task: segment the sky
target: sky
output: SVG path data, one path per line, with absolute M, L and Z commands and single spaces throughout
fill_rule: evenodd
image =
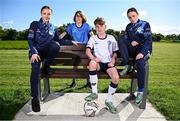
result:
M 59 26 L 63 24 L 72 23 L 74 14 L 77 10 L 81 10 L 86 15 L 87 19 L 87 23 L 94 27 L 93 22 L 97 17 L 104 17 L 106 21 L 107 28 L 114 29 L 119 31 L 124 30 L 129 21 L 126 15 L 127 8 L 135 7 L 138 11 L 140 15 L 139 18 L 149 22 L 153 33 L 160 33 L 165 35 L 170 34 L 180 34 L 180 0 L 0 0 L 0 25 L 4 28 L 13 28 L 17 30 L 21 30 L 28 29 L 31 22 L 35 20 L 40 20 L 40 10 L 42 6 L 46 5 L 50 6 L 53 10 L 53 14 L 51 20 L 51 21 L 55 26 Z

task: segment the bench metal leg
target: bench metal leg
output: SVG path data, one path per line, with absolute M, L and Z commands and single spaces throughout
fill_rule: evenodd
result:
M 135 88 L 137 84 L 137 79 L 132 79 L 131 82 L 130 95 L 134 95 L 135 91 Z
M 143 99 L 141 104 L 140 107 L 139 105 L 140 109 L 145 109 L 146 105 L 147 94 L 148 88 L 149 72 L 149 64 L 147 60 L 146 64 L 145 69 L 146 67 L 145 71 L 146 69 L 145 76 L 144 88 L 143 95 Z
M 137 79 L 132 79 L 131 81 L 130 94 L 126 99 L 128 101 L 134 100 L 135 98 L 135 94 L 134 96 L 135 90 L 135 88 L 137 84 Z
M 44 85 L 44 89 L 42 95 L 42 100 L 45 100 L 46 98 L 50 93 L 50 87 L 49 82 L 49 78 L 44 78 L 43 81 Z

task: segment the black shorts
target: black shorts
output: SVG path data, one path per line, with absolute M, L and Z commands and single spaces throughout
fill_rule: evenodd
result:
M 106 74 L 107 69 L 111 68 L 113 67 L 108 67 L 108 64 L 110 63 L 99 63 L 99 67 L 100 67 L 98 71 L 103 72 L 105 72 Z

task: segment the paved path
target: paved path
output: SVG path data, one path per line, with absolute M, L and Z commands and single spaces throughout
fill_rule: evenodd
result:
M 126 93 L 116 93 L 113 98 L 115 106 L 116 104 L 118 109 L 118 114 L 112 114 L 107 111 L 109 110 L 106 110 L 104 102 L 107 95 L 106 93 L 100 93 L 97 101 L 99 105 L 99 107 L 95 117 L 86 117 L 84 114 L 83 105 L 84 107 L 84 97 L 88 95 L 88 93 L 69 93 L 63 94 L 59 93 L 56 93 L 49 95 L 45 102 L 41 103 L 41 112 L 37 113 L 32 112 L 30 102 L 29 100 L 20 111 L 16 114 L 15 119 L 16 120 L 51 120 L 72 121 L 122 121 L 166 121 L 166 119 L 158 112 L 152 106 L 148 101 L 145 110 L 140 109 L 135 106 L 133 102 L 129 102 L 125 101 L 125 98 L 129 95 Z

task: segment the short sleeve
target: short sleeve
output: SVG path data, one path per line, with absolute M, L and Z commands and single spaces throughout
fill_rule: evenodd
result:
M 92 27 L 90 25 L 86 23 L 86 30 L 88 34 L 92 29 Z
M 66 32 L 70 35 L 72 36 L 72 26 L 73 28 L 72 24 L 69 24 L 66 29 Z
M 94 36 L 90 37 L 90 38 L 86 46 L 88 48 L 93 49 L 95 41 L 94 40 Z
M 112 45 L 113 43 L 112 48 L 113 52 L 115 52 L 119 50 L 118 45 L 116 40 L 112 35 L 112 43 L 113 41 Z

